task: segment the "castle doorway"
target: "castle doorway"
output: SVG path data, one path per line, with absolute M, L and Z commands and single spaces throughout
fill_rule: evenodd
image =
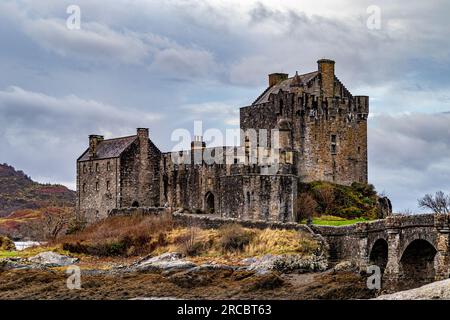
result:
M 136 201 L 135 201 L 132 203 L 132 207 L 137 207 L 135 208 L 139 207 L 139 203 Z
M 206 212 L 209 213 L 214 213 L 215 211 L 215 206 L 214 197 L 213 193 L 209 192 L 207 192 L 205 196 L 205 204 Z

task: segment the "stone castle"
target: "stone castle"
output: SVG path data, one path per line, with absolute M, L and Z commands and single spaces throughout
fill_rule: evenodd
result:
M 300 183 L 320 180 L 347 185 L 356 182 L 367 183 L 368 172 L 367 153 L 367 121 L 369 110 L 368 96 L 353 96 L 335 75 L 335 62 L 328 59 L 320 59 L 317 71 L 291 77 L 283 73 L 269 74 L 267 89 L 250 105 L 240 109 L 241 142 L 241 146 L 231 147 L 207 148 L 201 137 L 195 137 L 190 149 L 176 153 L 185 160 L 181 163 L 174 160 L 173 152 L 163 152 L 149 139 L 149 129 L 139 128 L 136 135 L 112 139 L 97 135 L 89 136 L 89 148 L 77 159 L 77 210 L 90 220 L 107 217 L 112 209 L 131 207 L 155 207 L 184 208 L 194 212 L 216 213 L 224 217 L 284 222 L 297 220 L 297 192 Z M 273 153 L 279 155 L 274 163 L 263 165 L 250 160 L 264 156 L 270 157 Z M 206 162 L 202 157 L 205 153 L 223 161 Z M 278 132 L 276 145 L 270 137 L 270 132 Z M 265 146 L 260 141 L 268 141 Z

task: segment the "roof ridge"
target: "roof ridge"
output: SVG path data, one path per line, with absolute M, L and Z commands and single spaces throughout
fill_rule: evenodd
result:
M 137 137 L 137 135 L 131 135 L 129 136 L 119 137 L 107 139 L 105 139 L 99 142 L 101 142 L 110 141 L 124 139 L 133 137 Z

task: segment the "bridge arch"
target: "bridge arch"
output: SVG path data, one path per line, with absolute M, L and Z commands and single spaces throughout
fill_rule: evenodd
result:
M 378 238 L 374 243 L 370 251 L 369 256 L 369 263 L 372 265 L 376 265 L 380 267 L 382 273 L 383 273 L 386 267 L 388 260 L 388 242 L 383 238 Z
M 401 255 L 399 261 L 399 284 L 402 289 L 408 289 L 421 286 L 427 283 L 434 281 L 436 273 L 435 266 L 435 260 L 437 252 L 436 247 L 429 241 L 421 238 L 413 240 L 406 246 Z

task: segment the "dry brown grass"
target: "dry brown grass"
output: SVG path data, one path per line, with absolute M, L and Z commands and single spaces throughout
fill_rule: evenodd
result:
M 202 229 L 195 226 L 182 227 L 175 225 L 170 215 L 163 216 L 139 216 L 113 217 L 102 221 L 88 227 L 82 231 L 72 235 L 68 235 L 58 239 L 54 244 L 62 244 L 62 248 L 70 252 L 98 256 L 132 256 L 150 254 L 158 255 L 167 252 L 179 252 L 187 256 L 199 258 L 206 258 L 235 261 L 244 257 L 257 256 L 268 254 L 302 254 L 307 255 L 312 254 L 320 248 L 320 244 L 307 233 L 292 230 L 250 229 L 234 224 L 225 226 L 219 229 Z
M 160 246 L 166 245 L 166 233 L 174 228 L 174 223 L 170 215 L 152 216 L 137 216 L 119 217 L 112 217 L 101 221 L 89 226 L 80 232 L 70 235 L 64 236 L 54 241 L 63 245 L 63 249 L 77 253 L 83 253 L 103 256 L 126 255 L 138 255 L 150 253 Z
M 264 229 L 266 230 L 259 230 L 250 243 L 246 246 L 244 251 L 247 256 L 257 256 L 267 254 L 300 254 L 309 255 L 319 249 L 320 245 L 317 240 L 313 239 L 310 234 L 304 232 L 292 230 Z

